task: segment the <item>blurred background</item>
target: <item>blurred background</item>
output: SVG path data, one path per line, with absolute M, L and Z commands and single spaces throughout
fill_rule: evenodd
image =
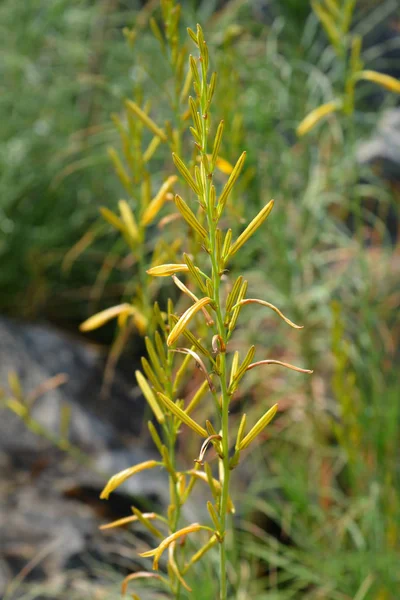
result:
M 242 151 L 247 150 L 246 167 L 231 201 L 229 220 L 240 230 L 272 197 L 277 201 L 272 215 L 237 258 L 231 275 L 243 273 L 249 281 L 249 294 L 272 301 L 305 329 L 293 332 L 262 310 L 243 310 L 235 344 L 241 349 L 254 343 L 261 358 L 267 355 L 315 370 L 312 378 L 271 370 L 267 376 L 252 370 L 235 402 L 251 416 L 278 400 L 281 412 L 258 449 L 252 453 L 234 494 L 238 505 L 237 536 L 233 545 L 231 578 L 240 599 L 398 600 L 400 585 L 400 403 L 399 354 L 400 255 L 399 250 L 400 170 L 400 94 L 373 81 L 360 81 L 351 92 L 347 76 L 358 39 L 364 68 L 400 79 L 400 13 L 398 0 L 309 2 L 304 0 L 181 0 L 181 43 L 193 52 L 184 29 L 202 23 L 218 79 L 213 115 L 226 121 L 222 156 L 233 165 Z M 47 598 L 118 598 L 121 577 L 138 567 L 132 531 L 109 535 L 97 531 L 99 523 L 128 514 L 133 495 L 138 506 L 163 502 L 163 481 L 141 480 L 105 507 L 97 499 L 107 474 L 143 459 L 150 445 L 144 433 L 147 413 L 132 376 L 145 347 L 140 332 L 133 332 L 120 348 L 104 384 L 116 338 L 114 322 L 84 337 L 78 325 L 91 314 L 131 298 L 139 277 L 137 264 L 116 232 L 100 215 L 100 206 L 116 211 L 118 200 L 126 195 L 107 149 L 122 148 L 114 114 L 121 114 L 125 97 L 148 104 L 157 123 L 174 122 L 174 74 L 163 57 L 150 18 L 160 22 L 159 2 L 126 0 L 1 0 L 0 9 L 0 382 L 3 400 L 0 415 L 0 519 L 0 592 L 7 600 Z M 299 138 L 295 129 L 311 110 L 341 97 L 345 108 L 330 114 Z M 158 182 L 175 172 L 168 147 L 156 152 L 151 168 Z M 336 7 L 349 13 L 348 29 L 342 35 L 323 18 Z M 68 411 L 74 448 L 62 448 L 62 427 Z M 155 225 L 150 231 L 143 255 L 149 257 L 162 233 Z M 19 411 L 12 399 L 35 408 L 34 422 Z M 204 590 L 204 600 L 216 597 L 211 575 Z M 165 286 L 155 291 L 161 305 L 171 291 Z

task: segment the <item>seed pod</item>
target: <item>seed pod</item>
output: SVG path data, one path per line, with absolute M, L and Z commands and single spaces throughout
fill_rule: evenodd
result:
M 155 396 L 148 383 L 139 370 L 135 372 L 137 382 L 144 396 L 147 401 L 156 418 L 159 423 L 165 423 L 165 417 L 159 406 L 158 402 Z
M 261 225 L 267 218 L 272 210 L 274 204 L 274 200 L 271 200 L 258 214 L 249 224 L 242 233 L 237 239 L 231 246 L 228 253 L 227 258 L 229 258 L 235 254 L 250 238 Z
M 246 156 L 246 152 L 243 152 L 232 171 L 227 183 L 224 187 L 220 197 L 219 197 L 217 206 L 218 210 L 218 216 L 220 217 L 223 211 L 227 201 L 230 193 L 233 187 L 239 176 L 244 164 Z
M 201 277 L 199 270 L 194 264 L 188 254 L 184 253 L 183 258 L 187 266 L 190 273 L 198 285 L 201 291 L 205 294 L 207 294 L 207 289 L 205 284 Z
M 176 153 L 172 153 L 173 160 L 177 168 L 185 180 L 195 193 L 199 196 L 199 189 L 197 185 L 185 164 L 183 162 Z
M 205 297 L 196 302 L 192 306 L 188 308 L 175 325 L 173 329 L 170 333 L 167 340 L 167 345 L 170 346 L 174 343 L 181 334 L 184 331 L 191 320 L 196 314 L 201 309 L 212 302 L 211 298 Z
M 218 126 L 214 142 L 212 156 L 211 160 L 212 166 L 213 170 L 214 169 L 219 152 L 220 145 L 222 140 L 222 136 L 224 127 L 224 122 L 222 119 Z
M 184 411 L 165 395 L 158 391 L 158 396 L 163 403 L 169 411 L 173 413 L 177 418 L 188 426 L 200 436 L 206 438 L 208 432 L 195 421 Z
M 155 122 L 134 102 L 130 100 L 126 100 L 125 103 L 127 110 L 140 119 L 141 122 L 151 131 L 163 141 L 166 142 L 168 138 L 163 130 L 157 126 Z
M 267 411 L 259 420 L 256 424 L 239 444 L 239 450 L 243 450 L 248 447 L 251 443 L 271 421 L 277 412 L 278 404 L 275 404 L 272 408 Z
M 189 207 L 179 195 L 175 195 L 175 203 L 178 209 L 185 220 L 188 224 L 203 240 L 207 240 L 207 232 L 197 219 L 196 217 Z

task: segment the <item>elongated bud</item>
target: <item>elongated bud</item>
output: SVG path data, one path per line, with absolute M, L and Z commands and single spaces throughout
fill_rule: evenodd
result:
M 240 381 L 244 375 L 247 369 L 254 357 L 255 351 L 255 347 L 253 344 L 249 349 L 243 362 L 237 370 L 234 376 L 233 381 L 229 389 L 229 393 L 232 394 L 237 388 Z
M 156 277 L 166 277 L 181 272 L 188 272 L 189 270 L 187 264 L 165 264 L 157 266 L 151 268 L 146 271 L 149 275 Z
M 238 449 L 241 451 L 248 447 L 253 440 L 257 437 L 270 422 L 273 418 L 277 412 L 278 404 L 275 404 L 272 408 L 268 410 L 263 417 L 261 417 L 254 427 L 250 431 L 240 443 Z
M 207 109 L 211 103 L 215 91 L 217 79 L 217 73 L 213 72 L 211 76 L 209 86 L 208 84 L 207 101 Z
M 195 58 L 191 55 L 190 54 L 189 61 L 190 67 L 194 84 L 196 84 L 197 88 L 197 90 L 195 86 L 194 88 L 196 92 L 197 95 L 199 95 L 198 92 L 201 88 L 201 83 L 199 74 Z
M 200 117 L 199 112 L 198 112 L 196 103 L 190 95 L 189 100 L 189 104 L 191 112 L 193 122 L 197 133 L 199 136 L 202 130 L 202 126 Z
M 161 383 L 152 369 L 149 363 L 145 357 L 142 357 L 141 360 L 142 367 L 145 374 L 147 378 L 151 383 L 156 390 L 158 391 L 162 391 L 163 387 Z
M 232 240 L 232 229 L 228 229 L 225 236 L 223 245 L 222 250 L 222 259 L 224 262 L 227 256 L 228 255 Z
M 165 417 L 163 413 L 160 408 L 156 398 L 148 383 L 140 371 L 135 372 L 137 382 L 145 398 L 159 423 L 165 423 Z
M 148 226 L 152 222 L 159 212 L 163 206 L 165 202 L 168 193 L 177 180 L 177 176 L 170 176 L 167 180 L 161 187 L 156 195 L 147 207 L 142 216 L 141 223 L 144 226 Z
M 179 195 L 175 195 L 175 203 L 178 209 L 185 220 L 188 224 L 203 240 L 207 240 L 207 232 L 203 226 L 199 222 L 194 214 L 189 207 Z
M 196 33 L 190 28 L 187 28 L 187 31 L 189 35 L 195 44 L 198 45 L 198 41 Z
M 166 382 L 167 378 L 166 373 L 161 364 L 152 342 L 147 335 L 145 338 L 145 344 L 148 356 L 149 356 L 152 366 L 154 369 L 156 374 L 160 381 Z
M 200 436 L 206 438 L 207 438 L 207 431 L 202 427 L 195 421 L 184 411 L 165 395 L 160 392 L 159 391 L 158 396 L 165 406 L 171 412 Z
M 400 94 L 400 80 L 397 79 L 389 75 L 381 73 L 371 70 L 366 70 L 359 72 L 356 76 L 357 79 L 361 79 L 373 82 L 386 89 L 390 91 L 395 93 Z
M 231 311 L 232 311 L 233 307 L 237 301 L 238 295 L 243 281 L 243 277 L 239 276 L 236 280 L 232 288 L 227 297 L 226 304 L 226 313 L 228 316 Z
M 212 156 L 211 160 L 212 166 L 213 169 L 215 165 L 218 157 L 220 145 L 221 144 L 224 126 L 224 122 L 222 119 L 218 126 L 214 142 Z
M 218 203 L 218 216 L 220 217 L 223 211 L 231 191 L 240 174 L 246 158 L 246 152 L 243 152 L 232 171 L 230 176 L 219 198 Z
M 339 101 L 336 100 L 322 105 L 318 107 L 309 113 L 301 122 L 298 126 L 296 131 L 298 136 L 300 137 L 304 135 L 313 129 L 323 118 L 332 113 L 341 109 L 343 104 Z
M 239 306 L 233 310 L 232 318 L 231 316 L 228 327 L 229 331 L 230 332 L 234 331 L 241 310 L 241 306 L 239 304 Z M 242 284 L 239 291 L 238 296 L 238 301 L 242 300 L 243 299 L 245 295 L 247 290 L 248 283 L 245 279 Z
M 161 454 L 162 454 L 162 442 L 157 431 L 155 427 L 151 421 L 148 421 L 148 426 L 149 432 L 155 445 Z
M 207 294 L 207 289 L 205 284 L 201 276 L 198 268 L 196 267 L 188 254 L 184 253 L 183 258 L 187 266 L 190 273 L 196 282 L 200 289 L 204 294 Z
M 274 200 L 271 200 L 258 214 L 250 223 L 242 233 L 231 246 L 227 258 L 229 258 L 235 254 L 250 238 L 268 217 L 274 205 Z
M 157 126 L 155 122 L 134 102 L 130 100 L 126 100 L 125 105 L 129 112 L 130 112 L 141 120 L 142 123 L 151 131 L 163 141 L 166 142 L 168 138 L 163 130 Z
M 174 343 L 183 331 L 184 331 L 191 320 L 196 314 L 201 309 L 212 302 L 211 298 L 205 297 L 196 302 L 192 306 L 188 308 L 178 321 L 170 333 L 167 339 L 167 345 L 170 346 Z
M 184 377 L 187 371 L 190 361 L 191 357 L 192 358 L 190 354 L 186 354 L 185 358 L 184 359 L 175 376 L 172 390 L 172 394 L 174 397 L 177 393 Z M 194 349 L 194 347 L 191 348 Z
M 238 451 L 240 450 L 240 446 L 244 433 L 245 426 L 246 422 L 246 416 L 245 412 L 242 416 L 239 427 L 238 429 L 236 442 L 235 446 L 235 450 Z
M 218 515 L 213 505 L 209 500 L 207 503 L 207 507 L 208 511 L 213 523 L 216 530 L 217 531 L 219 531 L 221 527 Z
M 289 319 L 276 307 L 270 303 L 259 299 L 242 299 L 239 304 L 243 306 L 243 305 L 252 304 L 258 304 L 270 308 L 284 320 L 287 324 L 296 329 L 301 329 L 304 327 L 295 324 Z
M 199 189 L 195 181 L 186 166 L 180 158 L 176 153 L 172 153 L 173 160 L 177 168 L 185 180 L 195 193 L 199 196 L 200 192 Z
M 208 381 L 204 381 L 203 383 L 198 389 L 189 403 L 185 411 L 188 415 L 189 414 L 197 407 L 200 402 L 204 397 L 209 390 L 209 386 Z
M 111 492 L 112 492 L 129 478 L 138 473 L 144 470 L 151 469 L 157 466 L 161 466 L 163 464 L 154 460 L 149 460 L 124 470 L 111 477 L 101 493 L 100 496 L 101 499 L 108 499 Z
M 192 72 L 190 68 L 189 68 L 187 72 L 180 96 L 180 102 L 183 104 L 186 100 L 188 96 L 190 89 L 192 81 Z
M 239 352 L 237 351 L 235 351 L 232 362 L 229 387 L 230 388 L 232 384 L 237 371 L 239 360 Z

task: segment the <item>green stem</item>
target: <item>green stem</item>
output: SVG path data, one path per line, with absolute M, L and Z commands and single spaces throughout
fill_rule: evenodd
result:
M 181 508 L 181 504 L 179 492 L 177 488 L 177 484 L 171 474 L 169 475 L 170 504 L 176 508 L 168 516 L 168 522 L 170 533 L 173 533 L 177 531 L 180 517 Z M 165 433 L 168 444 L 168 453 L 172 468 L 176 473 L 176 456 L 175 452 L 177 433 L 172 420 L 170 426 L 166 428 Z M 166 390 L 169 397 L 173 399 L 172 378 L 172 360 L 173 354 L 169 352 L 168 361 L 168 376 L 167 380 L 168 382 Z M 181 584 L 178 579 L 174 592 L 175 596 L 175 600 L 180 600 L 181 594 Z M 177 557 L 176 562 L 178 563 Z
M 229 401 L 226 366 L 226 347 L 228 339 L 221 307 L 220 287 L 222 271 L 222 267 L 218 263 L 216 244 L 217 219 L 215 217 L 215 208 L 211 203 L 211 189 L 213 172 L 209 172 L 207 176 L 205 188 L 205 205 L 207 209 L 207 219 L 209 234 L 209 249 L 211 262 L 213 299 L 216 315 L 216 329 L 222 343 L 221 346 L 222 350 L 219 356 L 218 375 L 220 381 L 221 399 L 220 405 L 222 446 L 223 451 L 222 466 L 222 473 L 220 474 L 221 494 L 219 505 L 220 528 L 219 533 L 220 539 L 220 600 L 227 600 L 226 551 L 226 520 L 228 502 L 230 474 L 229 463 Z M 207 150 L 210 116 L 207 112 L 207 72 L 203 60 L 201 64 L 202 76 L 202 85 L 200 102 L 202 121 L 202 137 L 201 152 L 204 160 L 207 156 Z

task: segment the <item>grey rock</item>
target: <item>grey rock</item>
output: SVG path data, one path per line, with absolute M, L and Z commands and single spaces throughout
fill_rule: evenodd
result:
M 44 596 L 51 596 L 54 590 L 62 589 L 65 598 L 70 598 L 76 582 L 76 570 L 79 570 L 80 587 L 84 589 L 101 579 L 101 572 L 119 571 L 116 581 L 136 567 L 132 558 L 121 558 L 120 554 L 127 545 L 125 530 L 99 531 L 99 525 L 130 514 L 130 505 L 152 510 L 165 502 L 168 489 L 165 475 L 158 469 L 141 473 L 127 482 L 111 496 L 108 502 L 99 499 L 99 495 L 109 477 L 118 471 L 153 457 L 145 449 L 141 436 L 144 402 L 134 383 L 123 374 L 117 372 L 109 399 L 100 399 L 104 357 L 98 349 L 48 326 L 19 323 L 2 318 L 0 322 L 0 386 L 7 391 L 7 375 L 12 371 L 17 372 L 25 395 L 59 373 L 66 373 L 69 379 L 65 384 L 38 397 L 32 408 L 32 417 L 53 434 L 58 434 L 61 406 L 67 404 L 71 410 L 70 441 L 81 449 L 88 462 L 80 464 L 70 455 L 57 449 L 49 442 L 28 430 L 22 420 L 7 409 L 0 407 L 0 597 L 12 589 L 11 599 L 16 600 L 23 595 L 23 586 L 15 586 L 19 574 L 23 573 L 24 584 L 42 586 Z
M 358 148 L 357 155 L 358 162 L 362 165 L 366 164 L 379 166 L 382 175 L 385 179 L 400 181 L 400 108 L 396 108 L 384 111 L 378 123 L 376 131 L 370 139 L 361 143 Z

